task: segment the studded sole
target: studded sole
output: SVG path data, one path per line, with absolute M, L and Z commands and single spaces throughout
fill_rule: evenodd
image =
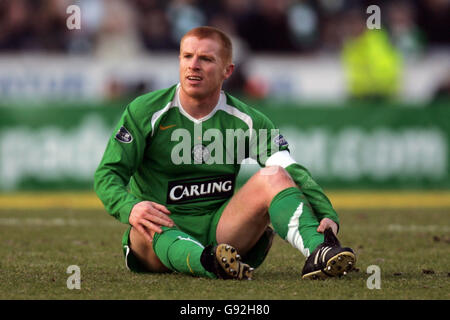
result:
M 254 269 L 248 265 L 242 262 L 240 257 L 235 248 L 229 245 L 225 244 L 219 244 L 216 249 L 216 257 L 223 270 L 230 276 L 234 279 L 243 280 L 251 280 L 253 273 Z
M 331 277 L 341 276 L 346 274 L 354 269 L 356 258 L 353 252 L 345 251 L 340 253 L 329 259 L 325 268 L 324 269 L 308 273 L 302 276 L 302 279 L 325 279 Z
M 324 272 L 330 276 L 339 276 L 344 275 L 353 270 L 355 265 L 356 259 L 355 255 L 351 252 L 347 251 L 344 251 L 329 259 L 325 268 Z

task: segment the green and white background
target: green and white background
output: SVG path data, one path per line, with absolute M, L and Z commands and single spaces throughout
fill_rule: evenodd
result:
M 265 100 L 248 102 L 269 116 L 289 142 L 291 152 L 294 158 L 309 169 L 317 181 L 327 188 L 348 189 L 445 189 L 450 187 L 450 156 L 450 107 L 441 102 L 431 106 L 414 106 L 399 102 L 381 106 L 354 102 L 340 105 L 284 102 L 277 100 Z M 127 102 L 101 103 L 88 103 L 81 101 L 67 104 L 63 102 L 51 102 L 34 105 L 26 103 L 0 106 L 0 191 L 67 189 L 92 189 L 93 173 L 100 160 L 107 141 Z M 254 165 L 246 164 L 242 169 L 243 179 L 256 169 Z

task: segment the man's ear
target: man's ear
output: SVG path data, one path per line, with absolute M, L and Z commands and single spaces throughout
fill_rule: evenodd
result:
M 225 80 L 229 78 L 232 74 L 234 70 L 235 66 L 235 65 L 231 63 L 227 65 L 224 71 L 224 78 Z

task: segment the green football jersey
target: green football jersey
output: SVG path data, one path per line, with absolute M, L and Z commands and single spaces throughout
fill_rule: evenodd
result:
M 216 107 L 206 116 L 201 119 L 195 119 L 186 112 L 180 103 L 179 96 L 180 84 L 165 89 L 156 91 L 138 97 L 128 105 L 109 141 L 100 164 L 95 174 L 95 190 L 109 213 L 124 223 L 129 223 L 128 218 L 133 206 L 143 200 L 153 201 L 164 205 L 173 213 L 195 215 L 201 215 L 208 211 L 215 210 L 233 195 L 237 176 L 242 162 L 246 158 L 254 158 L 262 167 L 270 159 L 284 151 L 288 151 L 288 144 L 271 121 L 263 114 L 228 94 L 222 91 Z M 305 168 L 291 162 L 283 166 L 293 168 L 294 181 L 314 187 L 313 199 L 317 196 L 317 190 Z M 334 212 L 328 201 L 323 212 Z M 323 199 L 318 200 L 323 205 Z

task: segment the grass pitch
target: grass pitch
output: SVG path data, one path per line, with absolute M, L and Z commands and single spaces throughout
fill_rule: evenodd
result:
M 166 300 L 191 299 L 248 300 L 363 299 L 450 299 L 450 209 L 403 209 L 338 210 L 341 218 L 341 229 L 339 237 L 343 245 L 353 247 L 357 255 L 357 270 L 340 279 L 328 279 L 324 281 L 311 281 L 301 280 L 300 273 L 304 263 L 304 257 L 283 240 L 277 237 L 265 263 L 255 271 L 254 281 L 229 281 L 204 279 L 178 274 L 137 274 L 129 272 L 125 267 L 121 246 L 121 236 L 126 227 L 111 217 L 103 209 L 18 209 L 0 209 L 0 299 L 162 299 Z M 70 274 L 65 272 L 70 265 L 78 265 L 81 272 L 81 289 L 68 290 L 66 283 Z M 381 274 L 381 289 L 368 289 L 367 280 L 371 275 L 366 272 L 370 265 L 380 266 Z

